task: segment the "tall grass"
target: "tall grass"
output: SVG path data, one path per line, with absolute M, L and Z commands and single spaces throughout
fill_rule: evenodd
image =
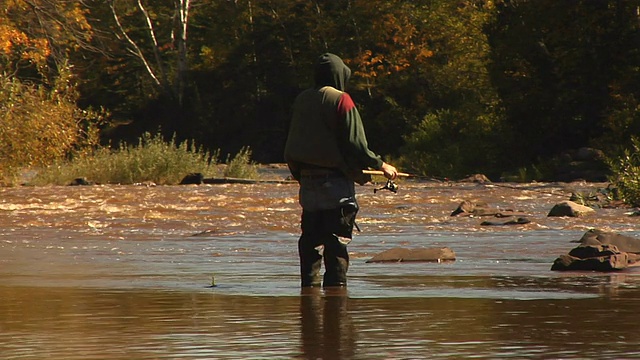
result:
M 216 165 L 218 161 L 218 153 L 207 152 L 197 148 L 187 141 L 176 144 L 175 138 L 167 142 L 159 135 L 153 136 L 146 132 L 139 140 L 138 144 L 134 146 L 122 143 L 118 149 L 100 148 L 89 154 L 78 155 L 71 160 L 56 163 L 41 170 L 37 174 L 30 182 L 31 185 L 65 185 L 77 178 L 84 178 L 95 183 L 108 184 L 130 184 L 150 181 L 160 185 L 175 184 L 179 183 L 184 176 L 190 173 L 201 173 L 206 177 L 216 175 Z
M 252 179 L 256 179 L 259 177 L 257 165 L 251 160 L 251 155 L 252 153 L 249 147 L 243 147 L 233 158 L 227 157 L 227 165 L 224 171 L 224 176 L 232 178 Z

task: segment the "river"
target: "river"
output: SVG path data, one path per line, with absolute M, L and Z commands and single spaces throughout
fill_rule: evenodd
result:
M 297 185 L 288 183 L 228 184 L 176 186 L 149 186 L 17 187 L 0 189 L 0 358 L 5 359 L 333 359 L 584 358 L 640 358 L 640 336 L 637 313 L 640 308 L 640 273 L 636 268 L 614 273 L 549 271 L 554 259 L 572 249 L 585 231 L 595 228 L 639 237 L 638 217 L 629 217 L 627 209 L 596 209 L 596 214 L 577 218 L 546 217 L 553 204 L 567 199 L 571 191 L 591 192 L 607 184 L 490 184 L 401 181 L 398 193 L 374 190 L 376 184 L 358 187 L 360 229 L 349 247 L 351 259 L 348 289 L 299 289 L 297 246 L 300 210 L 297 201 Z M 457 261 L 445 263 L 365 263 L 375 254 L 394 247 L 449 247 L 456 253 Z M 507 226 L 481 226 L 484 217 L 450 217 L 462 200 L 484 201 L 493 207 L 524 212 L 530 224 Z

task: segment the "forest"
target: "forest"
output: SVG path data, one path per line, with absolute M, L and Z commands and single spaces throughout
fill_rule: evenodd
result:
M 585 147 L 600 149 L 610 157 L 620 156 L 631 147 L 640 129 L 640 0 L 418 0 L 408 1 L 366 0 L 4 0 L 0 17 L 0 169 L 45 165 L 85 150 L 131 142 L 148 132 L 178 141 L 190 141 L 209 150 L 231 155 L 248 146 L 255 161 L 262 163 L 281 162 L 292 103 L 298 93 L 312 85 L 313 64 L 318 55 L 329 51 L 342 57 L 353 73 L 348 89 L 362 115 L 371 149 L 405 171 L 451 178 L 479 172 L 495 178 L 521 171 L 544 178 L 544 166 L 567 151 Z

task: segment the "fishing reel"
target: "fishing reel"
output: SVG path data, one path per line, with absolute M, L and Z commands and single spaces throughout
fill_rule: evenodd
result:
M 382 190 L 388 190 L 394 193 L 397 193 L 398 189 L 398 185 L 391 180 L 389 179 L 383 187 L 374 189 L 374 193 L 377 193 L 377 191 Z

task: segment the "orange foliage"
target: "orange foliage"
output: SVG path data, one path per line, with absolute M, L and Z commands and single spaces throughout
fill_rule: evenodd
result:
M 413 66 L 419 66 L 427 59 L 433 56 L 433 53 L 426 44 L 425 34 L 421 33 L 410 16 L 411 12 L 406 10 L 413 5 L 409 3 L 401 4 L 396 3 L 389 5 L 388 1 L 379 1 L 354 2 L 354 12 L 358 14 L 360 19 L 376 19 L 369 24 L 370 28 L 361 30 L 363 34 L 362 44 L 363 48 L 358 57 L 351 60 L 355 68 L 354 74 L 364 78 L 371 79 L 379 78 L 404 71 Z
M 48 41 L 45 39 L 31 39 L 23 32 L 9 26 L 4 22 L 0 27 L 0 55 L 6 58 L 7 60 L 12 59 L 30 60 L 37 64 L 45 63 L 46 57 L 50 55 L 50 50 Z
M 92 126 L 92 115 L 77 108 L 75 89 L 72 82 L 73 76 L 64 65 L 67 61 L 66 54 L 91 38 L 91 31 L 82 2 L 67 0 L 6 0 L 0 14 L 0 115 L 0 180 L 20 167 L 46 165 L 87 144 L 96 144 L 97 133 Z M 21 69 L 36 69 L 42 76 L 39 82 L 30 74 L 28 83 L 20 80 Z M 57 62 L 56 71 L 49 72 L 50 60 Z
M 86 18 L 88 11 L 80 2 L 68 0 L 7 0 L 3 10 L 0 14 L 0 67 L 15 66 L 15 62 L 28 61 L 37 66 L 44 66 L 47 60 L 52 54 L 52 46 L 77 49 L 79 41 L 87 41 L 92 37 L 91 27 Z

